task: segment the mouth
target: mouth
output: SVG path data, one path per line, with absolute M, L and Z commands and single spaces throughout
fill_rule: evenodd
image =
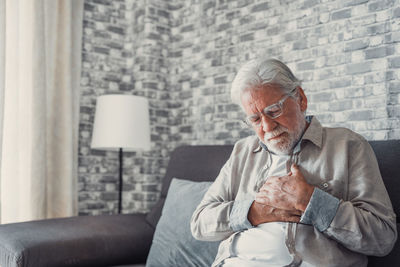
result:
M 280 134 L 275 136 L 268 139 L 266 140 L 271 141 L 281 138 L 279 137 L 283 137 L 281 136 L 286 132 L 284 132 L 280 133 Z

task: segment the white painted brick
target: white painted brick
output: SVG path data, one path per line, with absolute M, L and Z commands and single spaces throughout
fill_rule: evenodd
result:
M 400 139 L 400 129 L 392 129 L 388 134 L 388 138 L 390 139 L 394 139 L 396 140 Z
M 109 82 L 109 87 L 112 91 L 113 90 L 117 91 L 119 88 L 119 84 L 115 82 Z
M 295 20 L 291 20 L 293 21 L 289 21 L 286 25 L 286 29 L 289 31 L 293 31 L 297 29 L 297 21 Z
M 391 17 L 392 11 L 391 9 L 386 9 L 388 10 L 379 11 L 381 12 L 376 12 L 376 21 L 379 22 L 386 21 Z
M 394 54 L 400 54 L 400 42 L 398 44 L 397 42 L 394 46 L 395 52 Z M 399 36 L 400 38 L 400 33 Z
M 388 68 L 388 62 L 386 58 L 378 58 L 373 60 L 371 66 L 371 70 L 384 70 Z
M 387 139 L 388 131 L 386 130 L 382 130 L 380 131 L 376 131 L 372 132 L 372 136 L 371 140 L 383 140 Z
M 326 57 L 321 57 L 316 59 L 314 64 L 316 69 L 320 68 L 324 66 L 325 66 L 326 62 Z
M 386 129 L 390 129 L 392 127 L 391 122 L 387 119 L 375 119 L 377 120 L 372 120 L 367 122 L 367 130 L 375 130 Z
M 328 111 L 329 111 L 329 102 L 324 102 L 326 103 L 319 103 L 317 106 L 319 112 Z
M 259 30 L 254 33 L 254 38 L 258 40 L 263 39 L 267 37 L 268 37 L 267 32 L 264 30 Z
M 364 77 L 362 76 L 356 75 L 358 76 L 353 76 L 352 81 L 352 85 L 358 86 L 363 85 L 365 84 L 364 79 Z
M 384 106 L 386 106 L 386 99 L 384 98 L 369 98 L 364 100 L 365 106 L 365 108 L 378 108 Z
M 394 79 L 400 80 L 400 69 L 397 69 L 393 71 L 394 75 Z
M 92 35 L 93 33 L 93 29 L 89 28 L 86 28 L 83 30 L 85 37 L 88 37 Z
M 344 40 L 351 40 L 353 37 L 353 33 L 350 31 L 347 31 L 343 32 L 344 36 Z
M 378 36 L 374 36 L 370 38 L 370 46 L 377 46 L 382 44 L 383 42 L 384 37 L 380 35 Z
M 355 17 L 364 15 L 368 13 L 368 7 L 365 5 L 357 5 L 357 6 L 352 8 L 352 16 L 354 16 Z
M 347 89 L 343 88 L 337 88 L 339 89 L 335 89 L 335 94 L 337 99 L 343 99 L 345 96 L 345 90 Z
M 386 107 L 382 107 L 384 108 L 376 109 L 374 111 L 374 118 L 378 119 L 387 118 L 388 114 L 387 113 Z
M 323 45 L 328 43 L 329 41 L 328 37 L 320 37 L 322 38 L 318 38 L 318 45 Z
M 335 112 L 334 114 L 334 118 L 336 119 L 333 119 L 337 122 L 342 122 L 346 120 L 348 118 L 346 117 L 344 112 Z
M 353 51 L 351 54 L 351 62 L 356 63 L 357 63 L 361 62 L 365 60 L 364 51 L 362 50 L 356 50 L 358 51 Z
M 320 14 L 319 15 L 319 19 L 320 23 L 325 23 L 329 22 L 330 18 L 330 14 L 329 12 L 325 12 Z
M 357 132 L 362 131 L 368 130 L 367 129 L 367 123 L 362 121 L 360 122 L 356 122 L 352 124 L 353 126 L 353 130 Z
M 372 91 L 374 95 L 385 95 L 387 91 L 387 87 L 386 84 L 382 83 L 380 84 L 374 84 L 373 87 Z
M 399 31 L 400 29 L 400 23 L 392 23 L 391 26 L 391 30 L 394 31 Z

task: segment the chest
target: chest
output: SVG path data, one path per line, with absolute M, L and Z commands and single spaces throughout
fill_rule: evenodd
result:
M 236 169 L 236 173 L 232 175 L 238 179 L 234 184 L 239 185 L 233 190 L 236 190 L 236 199 L 245 199 L 254 198 L 255 195 L 268 178 L 272 176 L 284 176 L 289 173 L 291 164 L 294 163 L 298 165 L 303 175 L 308 183 L 317 187 L 341 199 L 346 199 L 347 194 L 348 166 L 347 157 L 340 153 L 333 154 L 325 153 L 318 153 L 318 151 L 311 151 L 308 149 L 304 149 L 298 153 L 288 156 L 270 156 L 268 152 L 262 151 L 263 154 L 256 155 L 252 158 L 247 159 L 241 167 Z

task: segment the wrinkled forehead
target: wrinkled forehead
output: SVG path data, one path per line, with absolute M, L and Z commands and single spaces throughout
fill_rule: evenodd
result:
M 262 100 L 266 102 L 274 103 L 280 100 L 286 93 L 285 91 L 280 85 L 276 84 L 272 84 L 267 84 L 251 86 L 250 86 L 243 90 L 241 94 L 241 99 L 242 105 L 244 100 L 256 100 L 260 101 Z

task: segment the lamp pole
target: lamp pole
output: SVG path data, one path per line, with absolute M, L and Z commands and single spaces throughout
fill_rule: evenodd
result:
M 121 214 L 122 206 L 122 200 L 123 182 L 123 149 L 121 148 L 119 148 L 119 195 L 118 210 L 118 214 Z

